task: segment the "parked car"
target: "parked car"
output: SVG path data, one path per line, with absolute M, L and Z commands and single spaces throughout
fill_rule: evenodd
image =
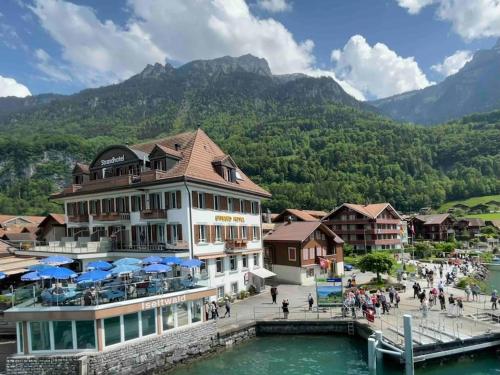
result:
M 344 264 L 344 270 L 347 271 L 351 271 L 354 267 L 350 264 Z

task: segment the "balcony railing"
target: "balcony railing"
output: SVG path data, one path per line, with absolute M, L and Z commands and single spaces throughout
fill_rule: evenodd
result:
M 141 220 L 156 219 L 166 219 L 167 217 L 167 210 L 165 209 L 149 209 L 147 210 L 142 210 L 140 213 Z
M 88 215 L 76 215 L 72 216 L 68 216 L 68 222 L 79 223 L 86 223 L 90 220 L 89 219 Z
M 104 213 L 93 215 L 93 221 L 115 221 L 130 220 L 130 213 L 125 213 L 112 212 L 108 213 Z
M 137 244 L 139 243 L 125 244 L 127 243 L 122 244 L 118 243 L 113 249 L 113 251 L 124 252 L 139 252 L 143 253 L 156 252 L 183 252 L 188 250 L 190 245 L 185 241 L 177 241 L 173 243 L 155 243 Z
M 238 239 L 234 240 L 227 240 L 225 243 L 225 250 L 229 252 L 238 251 L 239 251 L 247 249 L 247 240 L 243 239 Z
M 105 252 L 109 251 L 111 248 L 111 243 L 107 238 L 103 238 L 99 241 L 84 242 L 74 241 L 68 242 L 58 241 L 48 242 L 30 241 L 18 242 L 13 245 L 20 251 L 22 251 L 52 253 L 77 254 L 81 254 Z

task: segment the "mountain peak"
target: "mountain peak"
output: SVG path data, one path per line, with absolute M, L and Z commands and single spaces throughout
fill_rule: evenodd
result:
M 172 72 L 174 69 L 171 65 L 167 63 L 163 65 L 159 63 L 155 63 L 154 65 L 148 64 L 138 76 L 142 78 L 157 78 L 162 75 L 165 74 Z
M 193 71 L 201 71 L 209 75 L 217 73 L 229 73 L 239 71 L 258 74 L 266 76 L 273 76 L 267 62 L 264 58 L 259 58 L 249 54 L 248 54 L 237 57 L 226 56 L 209 60 L 196 60 L 186 64 L 181 67 L 180 70 L 192 72 Z

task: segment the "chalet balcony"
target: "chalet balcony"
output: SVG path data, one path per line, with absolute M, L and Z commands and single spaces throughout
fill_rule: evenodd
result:
M 225 248 L 226 252 L 240 252 L 247 249 L 247 240 L 243 239 L 236 239 L 234 240 L 227 240 L 225 243 Z
M 129 221 L 130 219 L 130 213 L 125 213 L 111 212 L 109 213 L 103 213 L 95 215 L 93 215 L 93 221 L 109 222 L 113 221 Z
M 87 223 L 89 222 L 89 218 L 88 215 L 75 215 L 71 216 L 68 216 L 68 222 L 71 223 Z
M 163 219 L 167 219 L 167 210 L 165 209 L 150 209 L 146 210 L 141 210 L 140 215 L 141 220 L 146 220 Z

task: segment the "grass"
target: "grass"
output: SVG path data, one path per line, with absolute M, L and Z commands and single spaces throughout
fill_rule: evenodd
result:
M 468 218 L 479 218 L 485 220 L 500 220 L 500 212 L 496 212 L 494 213 L 486 213 L 480 214 L 464 215 Z
M 440 212 L 445 212 L 450 208 L 459 203 L 466 205 L 470 207 L 480 204 L 483 204 L 492 200 L 495 201 L 500 202 L 500 195 L 488 195 L 490 196 L 485 196 L 475 197 L 464 200 L 452 201 L 444 203 L 438 210 Z

